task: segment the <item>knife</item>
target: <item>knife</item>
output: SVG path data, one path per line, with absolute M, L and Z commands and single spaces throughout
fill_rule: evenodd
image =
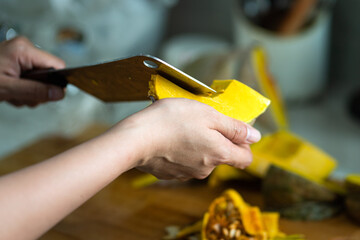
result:
M 159 75 L 163 77 L 186 90 L 198 95 L 211 95 L 217 92 L 208 86 L 158 58 L 148 55 L 140 55 L 98 64 L 72 68 L 67 68 L 58 70 L 52 69 L 32 70 L 24 72 L 21 76 L 21 78 L 33 80 L 62 87 L 71 84 L 92 95 L 105 102 L 129 101 L 140 100 L 149 100 L 148 94 L 151 75 Z

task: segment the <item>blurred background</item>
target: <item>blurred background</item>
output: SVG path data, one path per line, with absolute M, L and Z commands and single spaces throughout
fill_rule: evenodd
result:
M 360 40 L 359 14 L 360 0 L 306 0 L 302 1 L 288 0 L 196 0 L 102 0 L 35 0 L 31 1 L 11 0 L 0 0 L 0 42 L 23 34 L 39 47 L 64 59 L 69 67 L 97 63 L 138 54 L 151 54 L 164 60 L 208 84 L 214 79 L 246 79 L 246 65 L 249 61 L 249 50 L 256 43 L 265 49 L 268 59 L 268 69 L 278 86 L 286 107 L 286 113 L 291 131 L 322 149 L 336 159 L 339 165 L 333 175 L 342 177 L 349 173 L 360 172 Z M 127 102 L 106 104 L 80 91 L 76 87 L 68 86 L 66 98 L 62 101 L 41 106 L 34 109 L 13 107 L 5 103 L 0 103 L 0 158 L 43 136 L 58 134 L 73 136 L 92 123 L 114 124 L 125 117 L 146 107 L 151 102 Z

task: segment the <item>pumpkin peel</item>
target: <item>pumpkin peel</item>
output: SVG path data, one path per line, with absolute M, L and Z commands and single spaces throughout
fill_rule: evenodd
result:
M 337 164 L 336 160 L 320 149 L 319 148 L 288 131 L 282 130 L 262 137 L 261 141 L 252 145 L 251 148 L 254 157 L 252 162 L 246 170 L 250 173 L 263 179 L 271 165 L 275 165 L 300 175 L 305 178 L 319 183 L 329 176 L 331 172 L 335 169 Z
M 270 103 L 270 100 L 246 85 L 236 80 L 214 80 L 211 87 L 218 92 L 210 96 L 196 95 L 187 91 L 166 79 L 158 75 L 153 75 L 151 80 L 149 83 L 149 96 L 152 96 L 155 100 L 166 98 L 184 98 L 196 100 L 211 106 L 220 112 L 228 116 L 247 123 L 251 122 L 266 110 Z
M 322 220 L 334 216 L 342 210 L 342 197 L 320 182 L 316 182 L 303 176 L 275 165 L 271 165 L 262 183 L 262 194 L 264 198 L 264 202 L 267 209 L 279 212 L 282 217 L 299 220 Z

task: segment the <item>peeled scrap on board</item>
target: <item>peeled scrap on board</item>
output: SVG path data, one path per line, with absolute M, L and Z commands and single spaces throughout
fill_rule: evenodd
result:
M 286 235 L 279 230 L 279 214 L 275 212 L 261 212 L 260 208 L 256 206 L 252 206 L 245 202 L 239 193 L 233 189 L 228 189 L 211 203 L 203 218 L 203 223 L 201 231 L 201 240 L 215 240 L 219 239 L 230 240 L 275 240 L 285 240 L 289 239 L 300 240 L 304 239 L 302 235 Z
M 202 220 L 200 220 L 193 224 L 177 230 L 168 235 L 163 239 L 170 240 L 219 240 L 217 239 L 229 240 L 303 240 L 304 236 L 298 234 L 294 235 L 287 235 L 279 230 L 279 213 L 275 212 L 261 212 L 260 208 L 256 206 L 252 206 L 245 202 L 241 195 L 233 189 L 229 189 L 213 200 L 210 205 Z
M 272 211 L 276 211 L 280 213 L 282 217 L 299 220 L 320 220 L 332 217 L 340 212 L 343 209 L 342 198 L 339 194 L 335 192 L 333 188 L 328 186 L 325 181 L 321 182 L 315 181 L 304 176 L 280 167 L 279 166 L 271 165 L 262 183 L 262 193 L 266 208 Z
M 265 240 L 278 235 L 283 236 L 279 231 L 277 222 L 278 220 L 278 213 L 271 213 L 277 216 L 274 218 L 270 217 L 266 217 L 266 221 L 264 221 L 262 214 L 259 208 L 248 205 L 236 191 L 231 188 L 223 193 L 220 197 L 216 198 L 211 204 L 203 219 L 202 234 L 202 240 L 223 239 L 261 239 Z
M 246 171 L 256 176 L 263 178 L 271 165 L 276 165 L 316 182 L 322 182 L 323 179 L 327 178 L 336 167 L 337 163 L 336 160 L 316 146 L 288 131 L 282 130 L 262 137 L 261 141 L 252 145 L 251 148 L 254 156 L 253 161 Z
M 270 100 L 251 88 L 236 80 L 214 80 L 211 86 L 218 93 L 208 96 L 196 95 L 187 91 L 164 78 L 158 75 L 153 75 L 149 85 L 150 89 L 148 94 L 156 99 L 171 98 L 184 98 L 196 100 L 211 106 L 223 114 L 247 123 L 250 123 L 266 110 L 270 103 Z

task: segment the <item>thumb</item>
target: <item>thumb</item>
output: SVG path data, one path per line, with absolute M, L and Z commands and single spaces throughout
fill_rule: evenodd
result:
M 250 125 L 230 117 L 221 114 L 221 120 L 216 122 L 215 126 L 215 130 L 219 131 L 222 135 L 231 141 L 235 144 L 244 144 L 242 143 L 250 144 L 258 142 L 261 138 L 261 135 L 259 131 Z
M 6 77 L 2 83 L 3 87 L 8 90 L 9 98 L 14 99 L 26 101 L 44 102 L 49 101 L 54 101 L 62 99 L 64 96 L 64 89 L 56 86 L 45 84 L 38 82 L 30 80 L 20 79 L 10 77 Z

